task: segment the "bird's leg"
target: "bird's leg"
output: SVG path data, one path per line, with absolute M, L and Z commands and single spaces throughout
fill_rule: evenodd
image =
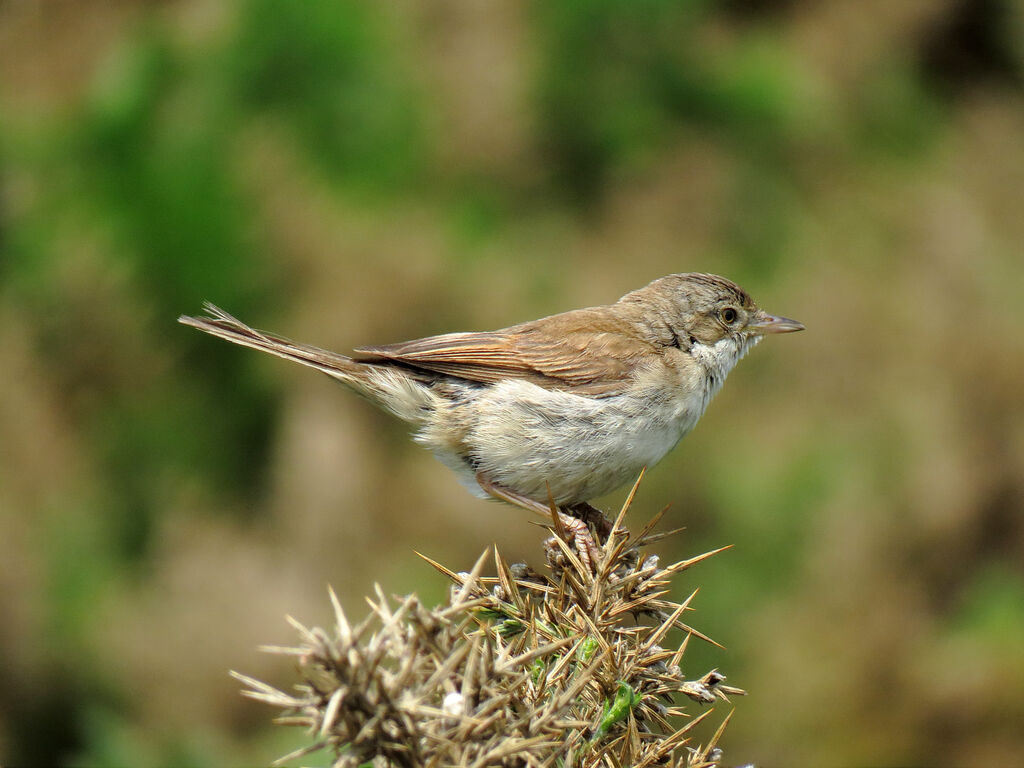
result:
M 595 541 L 592 533 L 585 520 L 570 515 L 558 508 L 557 513 L 559 521 L 571 537 L 581 561 L 586 568 L 592 570 L 602 554 Z M 476 473 L 476 480 L 482 489 L 493 497 L 538 513 L 550 519 L 551 510 L 549 506 L 511 490 L 492 481 L 481 473 Z M 600 512 L 589 505 L 585 505 L 603 519 Z M 581 505 L 577 504 L 570 509 L 576 509 Z M 610 529 L 610 525 L 605 519 L 605 523 Z

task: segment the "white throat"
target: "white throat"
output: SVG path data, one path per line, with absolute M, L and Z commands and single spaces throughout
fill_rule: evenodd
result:
M 704 367 L 707 373 L 704 406 L 719 391 L 727 375 L 742 357 L 762 339 L 760 335 L 737 334 L 726 337 L 712 344 L 697 342 L 691 346 L 690 352 L 694 359 Z

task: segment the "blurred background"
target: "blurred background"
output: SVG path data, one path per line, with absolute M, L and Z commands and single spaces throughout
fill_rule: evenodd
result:
M 293 642 L 286 612 L 307 623 L 329 622 L 328 582 L 357 617 L 374 585 L 437 602 L 446 588 L 413 548 L 460 570 L 496 540 L 509 558 L 540 563 L 540 533 L 522 512 L 472 498 L 390 418 L 313 372 L 222 343 L 174 322 L 209 298 L 253 325 L 336 350 L 457 330 L 489 329 L 615 298 L 663 274 L 699 269 L 735 278 L 768 310 L 805 321 L 807 332 L 768 340 L 739 366 L 694 433 L 647 477 L 631 515 L 635 525 L 670 503 L 665 525 L 688 530 L 658 547 L 665 558 L 736 545 L 679 580 L 680 595 L 701 586 L 691 621 L 727 647 L 690 646 L 688 674 L 719 667 L 746 690 L 724 739 L 726 761 L 790 766 L 1013 765 L 1024 762 L 1024 90 L 1024 5 L 1006 0 L 575 0 L 567 2 L 179 0 L 0 0 L 0 762 L 6 765 L 197 766 L 263 764 L 306 738 L 269 725 L 270 710 L 240 697 L 229 668 L 290 685 L 288 660 L 257 653 L 257 644 Z

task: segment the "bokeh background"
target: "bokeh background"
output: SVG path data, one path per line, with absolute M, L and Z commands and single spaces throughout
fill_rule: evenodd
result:
M 462 569 L 495 540 L 509 557 L 539 562 L 539 532 L 522 512 L 473 499 L 397 423 L 312 372 L 213 340 L 174 322 L 208 298 L 255 325 L 336 350 L 448 331 L 495 328 L 574 307 L 604 303 L 667 272 L 706 270 L 737 279 L 767 310 L 804 320 L 807 332 L 768 340 L 739 366 L 694 433 L 647 477 L 634 510 L 635 523 L 671 503 L 666 525 L 688 530 L 659 548 L 665 558 L 736 545 L 681 580 L 680 592 L 701 586 L 692 621 L 727 648 L 691 647 L 690 674 L 717 666 L 746 689 L 725 738 L 726 760 L 772 766 L 1018 765 L 1024 752 L 1024 5 L 1002 0 L 571 0 L 565 2 L 182 0 L 3 0 L 0 9 L 0 755 L 3 765 L 198 766 L 262 764 L 305 738 L 269 725 L 270 710 L 240 697 L 230 667 L 289 685 L 288 660 L 257 653 L 257 644 L 292 642 L 286 612 L 308 623 L 328 622 L 327 582 L 356 616 L 373 584 L 437 601 L 445 588 L 412 549 Z

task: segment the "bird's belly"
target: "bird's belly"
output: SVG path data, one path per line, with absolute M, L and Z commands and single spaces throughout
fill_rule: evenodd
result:
M 564 504 L 593 499 L 636 479 L 642 467 L 654 465 L 691 429 L 698 415 L 690 412 L 681 403 L 661 398 L 622 395 L 597 399 L 548 390 L 523 381 L 505 381 L 491 387 L 472 403 L 461 456 L 448 451 L 437 451 L 442 461 L 455 469 L 468 486 L 477 471 L 508 489 L 545 503 L 550 495 L 556 503 Z

